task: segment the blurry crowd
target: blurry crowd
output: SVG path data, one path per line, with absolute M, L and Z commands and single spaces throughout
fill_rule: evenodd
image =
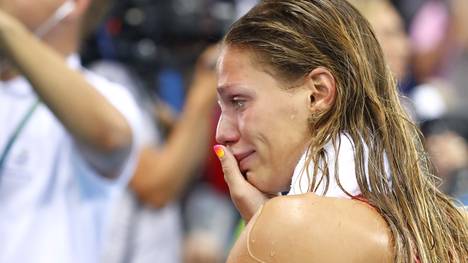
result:
M 216 46 L 225 31 L 234 20 L 255 4 L 255 0 L 121 0 L 114 3 L 96 29 L 85 37 L 79 50 L 62 54 L 78 53 L 83 64 L 89 71 L 125 89 L 125 94 L 116 96 L 118 100 L 127 93 L 136 104 L 136 109 L 123 114 L 133 131 L 133 150 L 121 151 L 128 157 L 121 157 L 119 151 L 115 159 L 130 162 L 128 176 L 122 171 L 128 167 L 120 168 L 123 194 L 111 194 L 115 201 L 109 211 L 108 222 L 92 222 L 98 225 L 107 225 L 99 259 L 91 262 L 118 263 L 223 262 L 235 237 L 236 229 L 240 217 L 230 200 L 219 163 L 211 150 L 219 112 L 216 103 L 216 61 L 218 50 Z M 370 21 L 381 44 L 388 63 L 401 90 L 402 99 L 413 121 L 420 126 L 442 190 L 463 203 L 468 205 L 468 61 L 468 0 L 421 0 L 415 1 L 349 0 Z M 34 75 L 33 63 L 23 63 L 20 57 L 35 54 L 9 47 L 8 40 L 0 44 L 1 89 L 7 90 L 4 72 L 4 53 L 12 53 L 6 60 L 12 60 L 20 73 L 31 83 L 41 102 L 47 106 L 71 135 L 70 151 L 74 152 L 75 143 L 83 163 L 109 149 L 94 151 L 98 146 L 88 142 L 87 131 L 76 128 L 66 120 L 74 114 L 85 114 L 87 110 L 105 108 L 100 104 L 90 104 L 81 112 L 69 113 L 44 90 L 34 87 L 43 85 L 43 81 Z M 23 200 L 28 194 L 16 195 L 8 191 L 19 182 L 7 178 L 22 171 L 18 168 L 11 169 L 6 158 L 0 167 L 0 228 L 0 241 L 10 243 L 11 247 L 0 248 L 0 262 L 24 262 L 14 249 L 39 240 L 3 240 L 1 236 L 18 236 L 5 230 L 16 215 L 15 205 L 25 204 L 25 210 L 31 207 Z M 50 188 L 39 196 L 46 205 L 53 191 L 61 191 L 68 199 L 71 182 L 65 182 L 64 188 L 56 188 L 61 179 L 57 176 L 45 182 Z M 83 179 L 76 197 L 82 209 L 90 210 L 81 204 L 92 201 L 101 189 L 87 190 L 86 185 L 94 182 Z M 18 229 L 39 228 L 43 225 L 31 223 L 45 206 L 41 202 Z M 97 171 L 116 172 L 107 166 L 115 160 L 99 162 L 88 161 Z M 0 151 L 9 148 L 8 139 L 15 129 L 8 133 L 0 131 Z M 50 174 L 58 174 L 60 153 L 54 152 Z M 4 102 L 0 99 L 1 120 L 12 114 Z M 21 162 L 29 157 L 18 150 L 11 155 Z M 79 171 L 72 160 L 68 173 Z M 32 133 L 42 125 L 39 120 L 33 124 Z M 79 118 L 87 128 L 93 125 L 84 118 Z M 0 27 L 4 27 L 6 19 L 0 14 Z M 128 104 L 119 105 L 111 100 L 113 106 L 126 108 Z M 93 200 L 111 198 L 110 193 Z M 81 0 L 77 0 L 74 8 L 80 8 Z M 135 117 L 125 116 L 136 112 L 141 116 Z M 35 262 L 50 262 L 45 258 Z M 81 143 L 92 150 L 82 149 Z M 40 117 L 37 111 L 31 118 Z M 56 249 L 68 250 L 65 245 Z M 46 131 L 44 136 L 54 137 Z M 49 146 L 46 142 L 40 150 Z M 37 50 L 45 52 L 40 45 Z M 74 95 L 87 100 L 78 93 Z M 0 1 L 0 10 L 5 11 Z
M 234 240 L 234 234 L 240 217 L 229 198 L 229 192 L 224 180 L 219 162 L 211 149 L 215 142 L 214 138 L 219 112 L 216 102 L 216 74 L 215 69 L 218 52 L 217 44 L 230 24 L 242 13 L 254 5 L 256 1 L 132 1 L 117 2 L 106 20 L 96 34 L 87 40 L 82 49 L 82 59 L 94 72 L 131 89 L 145 117 L 145 132 L 152 131 L 144 137 L 154 154 L 146 155 L 144 149 L 140 158 L 140 165 L 130 183 L 129 189 L 117 206 L 113 218 L 118 219 L 111 227 L 110 245 L 104 251 L 103 262 L 223 262 Z M 197 95 L 192 91 L 198 87 L 203 90 Z M 192 101 L 195 96 L 211 98 L 203 98 Z
M 420 127 L 425 138 L 425 146 L 435 167 L 435 174 L 441 178 L 440 188 L 446 193 L 466 204 L 468 200 L 467 161 L 468 120 L 466 113 L 468 106 L 468 88 L 466 84 L 468 80 L 468 31 L 466 26 L 468 22 L 465 14 L 468 10 L 468 2 L 461 0 L 393 1 L 393 3 L 381 1 L 350 0 L 370 21 L 380 42 L 390 68 L 394 73 L 400 87 L 403 101 L 411 117 Z

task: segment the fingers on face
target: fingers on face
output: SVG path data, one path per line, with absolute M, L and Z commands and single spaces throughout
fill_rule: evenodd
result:
M 215 145 L 213 148 L 215 153 L 219 159 L 220 160 L 225 179 L 230 188 L 240 179 L 244 179 L 240 171 L 236 160 L 230 151 L 225 146 L 219 145 Z

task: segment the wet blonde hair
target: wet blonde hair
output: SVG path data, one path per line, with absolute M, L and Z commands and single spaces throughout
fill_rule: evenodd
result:
M 330 142 L 339 148 L 339 136 L 346 133 L 354 144 L 357 181 L 364 197 L 377 208 L 388 224 L 393 236 L 395 262 L 414 262 L 417 257 L 422 262 L 468 262 L 468 232 L 467 221 L 451 200 L 437 189 L 437 183 L 429 160 L 423 149 L 420 134 L 401 106 L 395 80 L 386 65 L 381 48 L 367 20 L 345 0 L 268 0 L 261 2 L 233 25 L 225 37 L 224 45 L 242 48 L 255 54 L 254 61 L 281 80 L 291 82 L 300 80 L 317 67 L 327 68 L 335 78 L 337 92 L 336 101 L 330 110 L 314 114 L 310 118 L 311 139 L 308 162 L 325 164 L 320 168 L 317 164 L 311 177 L 312 186 L 317 185 L 319 170 L 329 182 L 328 166 L 337 164 L 327 163 L 325 145 Z M 339 183 L 338 171 L 335 176 Z

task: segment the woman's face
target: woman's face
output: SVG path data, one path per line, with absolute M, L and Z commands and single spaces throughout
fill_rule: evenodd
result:
M 408 38 L 404 29 L 403 21 L 397 11 L 387 3 L 383 4 L 378 4 L 374 9 L 374 13 L 368 17 L 375 31 L 377 37 L 381 45 L 386 59 L 392 72 L 393 72 L 398 80 L 402 80 L 405 76 L 407 71 L 407 66 L 409 59 L 409 55 L 410 47 Z
M 289 189 L 290 182 L 295 166 L 306 147 L 310 134 L 307 120 L 310 113 L 310 93 L 305 86 L 300 86 L 286 90 L 287 85 L 276 79 L 252 61 L 253 53 L 233 47 L 225 46 L 219 59 L 218 78 L 218 99 L 222 112 L 218 124 L 216 138 L 218 143 L 228 146 L 236 158 L 241 172 L 251 184 L 266 193 L 275 193 Z

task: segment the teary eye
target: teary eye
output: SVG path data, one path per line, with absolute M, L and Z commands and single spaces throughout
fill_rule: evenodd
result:
M 232 96 L 231 103 L 234 107 L 234 108 L 238 109 L 242 109 L 245 105 L 245 99 L 242 99 L 242 98 L 238 96 L 234 96 L 233 98 Z

